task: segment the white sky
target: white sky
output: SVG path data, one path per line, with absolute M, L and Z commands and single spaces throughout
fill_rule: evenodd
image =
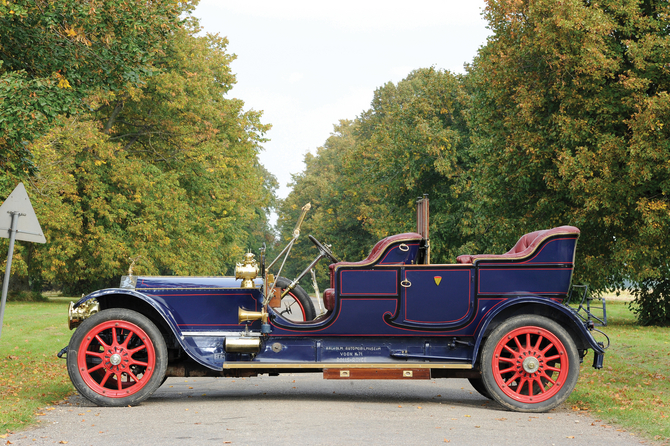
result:
M 396 83 L 406 77 L 411 70 L 430 66 L 462 73 L 464 64 L 472 61 L 478 49 L 490 34 L 481 15 L 485 0 L 416 0 L 412 1 L 380 0 L 202 0 L 195 12 L 206 32 L 229 37 L 229 52 L 238 55 L 231 68 L 237 76 L 237 83 L 229 95 L 244 100 L 246 109 L 263 110 L 263 123 L 271 123 L 273 128 L 266 136 L 270 139 L 260 157 L 262 164 L 280 180 L 279 198 L 285 198 L 291 190 L 286 186 L 291 180 L 291 174 L 302 172 L 304 155 L 323 145 L 340 119 L 353 119 L 369 107 L 375 89 L 390 81 Z

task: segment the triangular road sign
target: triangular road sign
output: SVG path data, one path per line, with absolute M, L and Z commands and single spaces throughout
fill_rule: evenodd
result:
M 23 183 L 19 183 L 13 191 L 0 207 L 0 237 L 9 238 L 13 211 L 18 213 L 16 240 L 41 243 L 47 243 Z

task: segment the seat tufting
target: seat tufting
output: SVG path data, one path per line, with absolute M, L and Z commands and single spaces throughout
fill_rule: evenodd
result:
M 504 254 L 497 255 L 493 254 L 467 255 L 462 255 L 457 257 L 457 262 L 463 264 L 468 264 L 472 263 L 477 259 L 521 259 L 531 254 L 540 244 L 544 240 L 553 235 L 562 234 L 579 234 L 581 230 L 572 226 L 562 226 L 551 229 L 536 231 L 523 235 L 511 250 Z

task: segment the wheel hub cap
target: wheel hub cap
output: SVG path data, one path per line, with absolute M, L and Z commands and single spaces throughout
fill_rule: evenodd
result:
M 118 354 L 113 354 L 110 358 L 110 363 L 115 366 L 120 364 L 121 362 L 121 356 Z
M 531 374 L 537 372 L 540 366 L 540 363 L 537 358 L 536 358 L 532 356 L 525 358 L 522 364 L 523 368 L 525 372 Z

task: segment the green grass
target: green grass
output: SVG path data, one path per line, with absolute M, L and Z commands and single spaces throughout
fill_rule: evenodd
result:
M 611 347 L 606 351 L 604 368 L 598 371 L 591 367 L 592 355 L 587 356 L 582 366 L 580 378 L 576 388 L 569 400 L 575 410 L 586 410 L 593 416 L 605 423 L 616 424 L 625 429 L 637 432 L 651 439 L 666 441 L 670 438 L 670 328 L 642 327 L 635 324 L 635 315 L 629 310 L 627 302 L 608 302 L 608 326 L 601 329 L 611 338 Z
M 4 320 L 0 341 L 0 411 L 0 435 L 18 430 L 37 422 L 38 416 L 50 406 L 62 400 L 73 391 L 66 369 L 65 361 L 56 357 L 56 353 L 69 342 L 71 334 L 67 327 L 67 313 L 69 298 L 58 298 L 43 302 L 9 302 L 5 309 Z

